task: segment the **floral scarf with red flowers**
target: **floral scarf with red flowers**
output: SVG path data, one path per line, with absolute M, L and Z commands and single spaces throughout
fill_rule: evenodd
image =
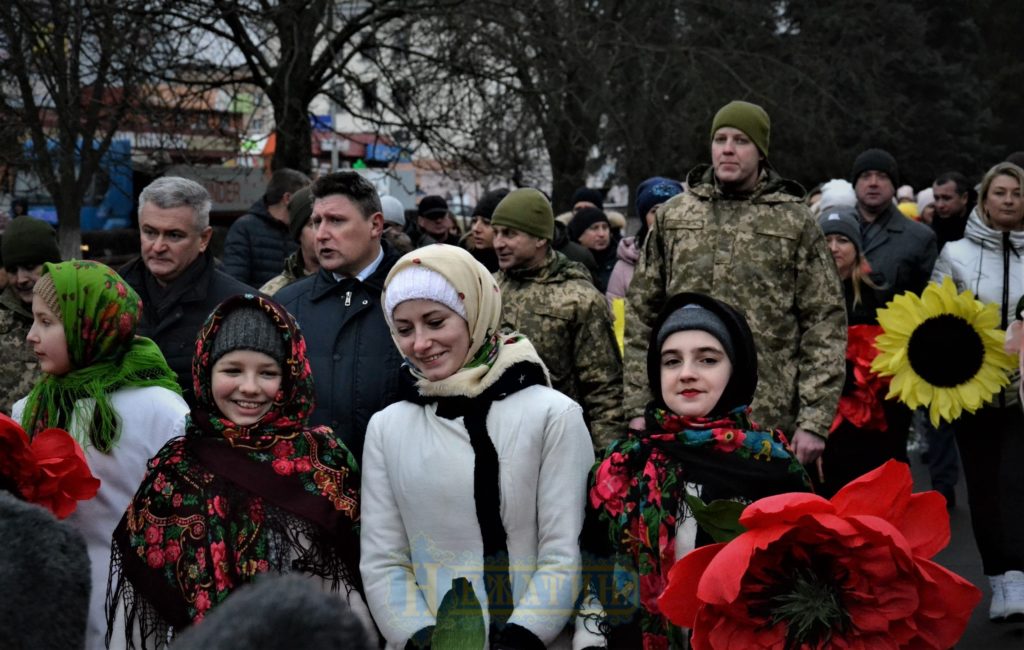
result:
M 612 647 L 640 647 L 652 649 L 683 647 L 686 632 L 668 622 L 661 614 L 656 600 L 667 584 L 668 571 L 675 562 L 676 532 L 690 510 L 683 500 L 688 491 L 706 503 L 719 499 L 747 502 L 773 494 L 810 489 L 806 473 L 793 456 L 781 431 L 765 431 L 752 421 L 745 406 L 717 419 L 678 416 L 669 411 L 651 406 L 647 412 L 647 431 L 630 433 L 612 443 L 594 469 L 589 497 L 590 517 L 607 536 L 608 545 L 602 541 L 592 551 L 599 555 L 610 553 L 615 572 L 610 584 L 594 586 L 610 616 Z M 696 542 L 699 547 L 712 541 L 707 533 L 698 529 Z
M 301 571 L 329 580 L 333 588 L 359 589 L 358 554 L 358 467 L 352 455 L 328 427 L 307 428 L 307 420 L 314 407 L 314 390 L 303 338 L 293 318 L 279 304 L 251 293 L 227 299 L 211 315 L 199 334 L 192 366 L 197 404 L 190 414 L 185 436 L 171 441 L 149 462 L 147 475 L 114 534 L 114 563 L 107 615 L 112 623 L 120 605 L 124 605 L 127 630 L 108 630 L 108 635 L 127 632 L 130 647 L 133 631 L 141 631 L 143 647 L 159 644 L 169 628 L 174 632 L 201 620 L 236 588 L 267 572 Z M 255 305 L 269 317 L 281 335 L 288 353 L 282 368 L 282 383 L 269 412 L 251 426 L 238 426 L 218 411 L 212 395 L 210 353 L 224 318 L 235 309 Z
M 84 260 L 71 260 L 64 262 L 43 264 L 43 275 L 52 284 L 66 340 L 71 370 L 60 376 L 45 374 L 28 395 L 21 424 L 31 436 L 49 428 L 70 428 L 78 401 L 88 399 L 96 403 L 92 418 L 85 431 L 72 430 L 80 446 L 92 445 L 105 454 L 114 448 L 121 433 L 119 419 L 110 401 L 110 394 L 121 388 L 159 386 L 181 394 L 177 379 L 157 345 L 150 339 L 135 335 L 143 303 L 137 294 L 114 270 L 99 262 Z

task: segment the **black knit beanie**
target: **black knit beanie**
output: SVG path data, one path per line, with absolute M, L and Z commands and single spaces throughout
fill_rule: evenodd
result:
M 245 306 L 232 311 L 224 318 L 213 345 L 210 363 L 214 364 L 227 353 L 237 350 L 249 350 L 267 354 L 283 367 L 285 358 L 285 345 L 281 334 L 271 321 L 267 313 L 255 307 Z
M 567 227 L 568 235 L 573 242 L 578 242 L 581 235 L 591 226 L 598 222 L 610 223 L 606 214 L 601 209 L 588 207 L 580 210 L 575 213 Z
M 32 217 L 22 216 L 15 219 L 8 224 L 4 233 L 1 256 L 6 267 L 34 267 L 47 262 L 61 262 L 55 231 L 47 222 Z
M 851 174 L 851 183 L 855 184 L 860 175 L 868 171 L 877 171 L 884 172 L 889 178 L 895 188 L 899 183 L 899 176 L 897 163 L 894 157 L 886 151 L 877 148 L 867 150 L 858 155 L 854 162 Z
M 570 206 L 574 206 L 581 201 L 593 203 L 598 209 L 603 209 L 603 205 L 604 197 L 602 192 L 597 189 L 585 187 L 581 187 L 576 190 L 572 197 Z
M 482 196 L 473 211 L 473 216 L 480 216 L 489 221 L 490 221 L 497 206 L 511 191 L 507 188 L 498 188 L 487 192 Z
M 304 228 L 311 218 L 313 202 L 313 197 L 310 185 L 299 190 L 292 195 L 288 205 L 289 223 L 288 229 L 292 239 L 297 241 L 300 237 L 302 229 Z

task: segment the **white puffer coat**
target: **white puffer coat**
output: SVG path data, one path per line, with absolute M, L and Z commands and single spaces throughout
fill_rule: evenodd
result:
M 1014 309 L 1024 290 L 1024 231 L 1004 232 L 991 228 L 977 206 L 969 216 L 963 239 L 948 243 L 943 248 L 932 272 L 931 280 L 941 283 L 946 276 L 952 277 L 959 291 L 971 290 L 981 302 L 1001 305 L 1008 324 L 1015 319 Z M 1004 283 L 1009 287 L 1004 296 Z

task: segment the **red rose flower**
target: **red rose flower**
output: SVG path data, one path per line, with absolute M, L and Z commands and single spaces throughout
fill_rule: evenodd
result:
M 160 568 L 164 566 L 165 562 L 164 554 L 161 548 L 157 546 L 149 546 L 146 551 L 146 560 L 148 565 L 152 568 Z
M 163 538 L 162 530 L 156 526 L 151 525 L 144 531 L 144 537 L 147 544 L 157 544 L 161 542 Z
M 183 495 L 179 493 L 175 493 L 172 498 L 172 505 L 177 508 L 181 506 L 183 502 Z
M 91 499 L 98 491 L 101 482 L 92 475 L 81 447 L 65 430 L 53 428 L 44 430 L 33 437 L 31 446 L 38 471 L 31 485 L 19 486 L 26 499 L 49 509 L 59 519 L 67 518 L 76 508 L 78 501 Z
M 0 474 L 9 478 L 17 486 L 31 482 L 37 471 L 37 467 L 28 436 L 19 424 L 9 417 L 0 413 Z
M 179 543 L 175 540 L 169 540 L 164 549 L 164 556 L 167 561 L 172 563 L 177 561 L 181 554 L 181 548 Z
M 231 588 L 233 584 L 228 571 L 228 556 L 225 544 L 222 540 L 221 542 L 215 542 L 210 544 L 211 554 L 211 560 L 213 564 L 216 587 L 217 591 L 224 591 Z
M 299 458 L 294 463 L 294 468 L 296 472 L 308 472 L 312 470 L 312 465 L 307 458 Z
M 286 476 L 291 475 L 294 470 L 294 464 L 292 461 L 282 458 L 276 458 L 271 464 L 275 472 L 281 475 Z
M 208 591 L 202 590 L 197 593 L 195 601 L 195 606 L 200 616 L 211 608 L 211 604 L 210 597 Z
M 217 494 L 212 501 L 212 507 L 219 518 L 227 518 L 228 505 L 225 499 Z
M 594 485 L 590 491 L 590 498 L 591 504 L 595 509 L 603 507 L 611 516 L 616 517 L 622 513 L 624 507 L 623 498 L 627 495 L 630 485 L 629 477 L 626 468 L 622 465 L 623 457 L 619 452 L 614 452 L 600 464 L 597 470 Z
M 976 587 L 930 560 L 950 540 L 949 522 L 944 500 L 937 492 L 911 494 L 912 482 L 908 466 L 893 460 L 883 466 L 849 483 L 830 500 L 812 494 L 792 493 L 765 498 L 748 505 L 739 520 L 748 530 L 731 541 L 699 548 L 682 558 L 669 572 L 669 585 L 658 601 L 664 615 L 675 624 L 693 629 L 693 650 L 717 650 L 795 647 L 806 648 L 829 647 L 854 649 L 897 648 L 944 649 L 954 646 L 982 595 Z
M 294 446 L 291 441 L 283 440 L 278 442 L 273 446 L 272 451 L 273 455 L 277 458 L 287 458 L 294 454 Z

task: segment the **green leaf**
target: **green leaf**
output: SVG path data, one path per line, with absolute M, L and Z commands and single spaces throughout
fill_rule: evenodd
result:
M 481 605 L 475 594 L 472 584 L 465 578 L 460 577 L 453 580 L 451 589 L 445 595 L 438 609 L 436 624 L 432 637 L 431 646 L 432 650 L 479 650 L 484 647 L 486 636 Z
M 697 496 L 686 493 L 684 499 L 701 528 L 711 536 L 715 542 L 729 542 L 747 530 L 738 521 L 740 515 L 746 506 L 739 502 L 728 500 L 714 500 L 710 504 L 706 504 Z

